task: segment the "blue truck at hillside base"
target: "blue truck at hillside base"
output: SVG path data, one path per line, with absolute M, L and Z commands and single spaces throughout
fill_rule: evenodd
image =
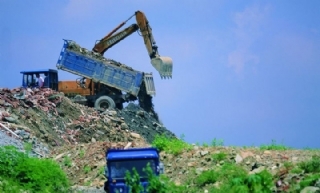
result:
M 121 168 L 131 173 L 134 167 L 138 173 L 140 177 L 140 183 L 143 188 L 143 193 L 147 193 L 148 180 L 146 174 L 143 169 L 149 164 L 153 172 L 156 176 L 164 172 L 164 166 L 160 161 L 160 157 L 159 152 L 156 148 L 150 147 L 146 148 L 140 148 L 118 149 L 110 149 L 106 151 L 106 159 L 107 163 L 105 171 L 105 175 L 107 179 L 104 185 L 104 190 L 108 193 L 129 193 L 130 191 L 129 187 L 125 184 L 125 173 L 116 173 L 117 168 Z

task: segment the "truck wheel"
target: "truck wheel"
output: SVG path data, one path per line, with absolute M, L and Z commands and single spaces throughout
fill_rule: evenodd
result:
M 94 107 L 97 109 L 103 109 L 105 110 L 115 108 L 115 103 L 113 99 L 107 96 L 102 96 L 98 98 L 95 102 Z

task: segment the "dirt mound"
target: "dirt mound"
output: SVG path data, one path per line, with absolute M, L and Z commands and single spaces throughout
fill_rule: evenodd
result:
M 160 123 L 154 113 L 145 111 L 136 104 L 131 103 L 121 110 L 109 110 L 102 112 L 73 102 L 61 93 L 46 89 L 40 90 L 0 89 L 0 131 L 4 134 L 2 138 L 6 136 L 15 138 L 22 143 L 31 143 L 34 155 L 41 157 L 50 157 L 58 161 L 67 174 L 73 185 L 80 186 L 89 186 L 101 189 L 105 180 L 104 174 L 105 156 L 106 149 L 112 147 L 148 147 L 157 134 L 175 138 L 176 136 Z M 263 169 L 269 170 L 278 179 L 274 182 L 276 190 L 280 192 L 286 190 L 295 179 L 302 180 L 306 174 L 291 175 L 288 171 L 287 165 L 309 160 L 315 155 L 320 156 L 320 151 L 296 150 L 276 151 L 262 150 L 258 148 L 224 147 L 203 147 L 195 146 L 176 156 L 161 151 L 161 159 L 164 163 L 166 175 L 179 186 L 198 176 L 204 171 L 220 167 L 226 162 L 232 162 L 242 166 L 250 173 L 254 173 Z M 209 186 L 200 191 L 205 193 Z M 225 160 L 218 160 L 222 155 Z M 190 186 L 194 183 L 190 181 Z
M 0 89 L 0 121 L 14 132 L 20 129 L 29 134 L 25 136 L 21 136 L 26 142 L 30 142 L 30 139 L 34 137 L 45 144 L 50 148 L 58 146 L 69 145 L 99 141 L 106 142 L 132 142 L 140 138 L 144 138 L 150 144 L 157 134 L 164 134 L 170 137 L 175 137 L 175 135 L 158 122 L 151 113 L 146 112 L 136 104 L 130 104 L 125 108 L 121 110 L 109 110 L 101 112 L 89 107 L 74 103 L 62 93 L 57 92 L 50 89 L 29 89 L 25 90 L 19 89 Z

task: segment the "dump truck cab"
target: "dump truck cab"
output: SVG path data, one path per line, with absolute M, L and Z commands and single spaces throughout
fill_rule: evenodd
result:
M 27 88 L 31 88 L 38 87 L 37 78 L 36 79 L 36 74 L 40 74 L 40 76 L 42 76 L 44 80 L 43 88 L 50 88 L 53 90 L 58 90 L 58 74 L 57 70 L 51 69 L 45 69 L 41 70 L 27 71 L 23 71 L 19 72 L 23 75 L 22 78 L 22 87 Z
M 105 175 L 107 179 L 104 185 L 104 190 L 109 193 L 114 193 L 118 192 L 125 193 L 130 193 L 129 188 L 126 184 L 125 179 L 126 171 L 129 171 L 131 175 L 134 167 L 138 173 L 140 177 L 140 183 L 143 188 L 143 192 L 147 192 L 148 180 L 146 173 L 143 169 L 147 167 L 148 163 L 153 172 L 157 176 L 164 172 L 163 164 L 160 161 L 159 151 L 155 148 L 149 147 L 151 148 L 141 148 L 119 149 L 111 149 L 107 150 L 106 154 L 106 158 L 107 164 L 105 170 Z

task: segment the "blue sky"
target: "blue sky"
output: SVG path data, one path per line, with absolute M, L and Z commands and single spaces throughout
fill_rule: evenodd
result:
M 0 87 L 16 88 L 21 84 L 20 70 L 55 68 L 64 39 L 74 40 L 83 47 L 91 49 L 95 42 L 133 14 L 137 10 L 143 11 L 149 20 L 161 56 L 170 56 L 174 63 L 172 79 L 161 79 L 156 70 L 152 67 L 141 37 L 135 33 L 113 47 L 105 53 L 105 57 L 114 59 L 138 70 L 153 73 L 157 93 L 153 101 L 161 120 L 166 127 L 178 136 L 185 135 L 184 139 L 190 143 L 210 143 L 215 138 L 223 140 L 225 145 L 245 146 L 270 144 L 273 139 L 278 143 L 297 148 L 320 148 L 320 64 L 320 1 L 315 0 L 303 1 L 292 0 L 288 1 L 280 1 L 274 0 L 262 1 L 178 0 L 174 1 L 164 0 L 143 0 L 123 1 L 93 0 L 89 1 L 69 0 L 59 1 L 39 0 L 11 1 L 0 0 L 0 66 Z M 59 79 L 64 80 L 74 80 L 76 76 L 59 70 Z M 136 22 L 133 17 L 126 26 Z

